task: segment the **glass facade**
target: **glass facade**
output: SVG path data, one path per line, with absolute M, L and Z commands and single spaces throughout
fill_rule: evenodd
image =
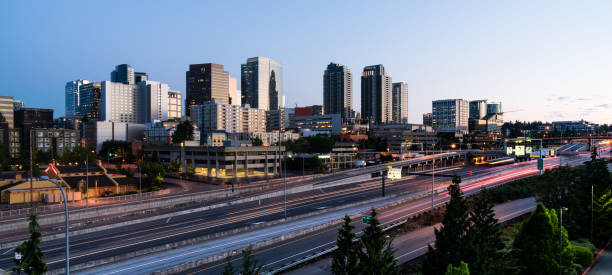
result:
M 277 110 L 283 107 L 282 68 L 279 62 L 272 59 L 263 57 L 256 57 L 248 59 L 246 64 L 241 64 L 241 98 L 242 104 L 249 104 L 251 107 L 266 110 Z
M 349 69 L 345 65 L 333 63 L 330 63 L 324 73 L 323 80 L 323 86 L 324 114 L 341 114 L 343 120 L 350 119 L 353 108 L 353 91 L 352 74 Z
M 80 113 L 80 94 L 82 86 L 90 83 L 90 81 L 82 79 L 71 81 L 66 83 L 65 88 L 65 117 L 81 117 L 84 115 Z

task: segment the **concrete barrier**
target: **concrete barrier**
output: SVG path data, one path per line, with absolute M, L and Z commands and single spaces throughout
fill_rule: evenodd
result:
M 105 258 L 71 266 L 71 271 L 76 271 L 90 268 L 101 265 L 108 264 L 150 254 L 178 248 L 179 247 L 197 244 L 207 240 L 224 237 L 275 225 L 335 211 L 380 201 L 406 195 L 414 194 L 410 192 L 403 192 L 394 195 L 390 195 L 386 197 L 380 197 L 361 202 L 353 203 L 331 208 L 324 209 L 295 216 L 284 219 L 280 219 L 255 225 L 252 225 L 231 230 L 207 235 L 155 247 L 145 249 L 124 254 Z M 340 223 L 343 219 L 336 219 L 323 224 L 283 235 L 255 244 L 252 248 L 257 248 L 273 244 L 287 239 L 296 237 Z M 200 260 L 179 265 L 170 269 L 179 272 L 211 262 L 221 259 L 228 255 L 226 251 L 224 254 L 210 256 Z M 49 274 L 64 274 L 64 268 L 49 271 Z M 159 273 L 162 274 L 172 274 L 170 273 Z
M 217 200 L 229 199 L 262 191 L 282 186 L 282 184 L 270 184 L 272 185 L 235 188 L 234 193 L 230 190 L 224 190 L 203 192 L 185 195 L 178 195 L 141 201 L 87 208 L 70 211 L 70 220 L 75 221 L 93 218 L 98 218 L 106 216 L 119 215 L 131 212 L 146 211 L 152 209 L 168 209 L 189 204 Z M 26 230 L 28 226 L 26 217 L 2 221 L 0 225 L 0 232 L 19 230 Z M 56 224 L 63 224 L 64 220 L 64 211 L 60 212 L 40 215 L 38 221 L 41 226 Z M 312 190 L 313 186 L 311 183 L 303 186 L 293 187 L 287 190 L 288 194 Z M 276 196 L 283 191 L 275 191 Z
M 75 236 L 83 234 L 101 231 L 120 227 L 157 220 L 182 215 L 214 209 L 222 207 L 265 199 L 282 196 L 284 194 L 282 190 L 274 192 L 260 195 L 211 205 L 207 206 L 159 215 L 122 222 L 116 223 L 95 227 L 71 231 L 69 236 Z M 288 194 L 299 193 L 312 190 L 312 185 L 306 185 L 286 190 Z M 57 234 L 49 235 L 42 237 L 42 241 L 47 241 L 57 239 L 61 239 L 65 237 L 65 233 L 59 233 Z M 22 243 L 24 240 L 23 240 L 0 244 L 0 249 L 11 248 L 15 247 Z

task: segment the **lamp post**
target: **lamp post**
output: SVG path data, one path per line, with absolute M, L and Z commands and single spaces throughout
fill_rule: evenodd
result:
M 283 174 L 284 190 L 284 217 L 286 221 L 287 219 L 287 189 L 286 172 L 287 174 L 286 167 L 286 161 L 284 156 L 285 152 L 284 150 L 283 153 L 281 160 L 281 164 L 282 166 L 280 168 L 282 171 L 284 165 L 284 169 Z M 284 138 L 283 136 L 281 140 L 279 140 L 279 151 L 280 149 L 280 145 L 282 144 L 281 142 Z M 279 136 L 280 134 L 280 129 L 279 131 Z
M 86 172 L 86 208 L 88 208 L 89 195 L 88 188 L 88 153 L 85 160 Z
M 142 199 L 142 173 L 141 171 L 142 159 L 141 157 L 140 162 L 138 162 L 138 166 L 139 180 L 139 195 L 141 201 Z
M 435 158 L 432 158 L 432 176 L 431 193 L 431 206 L 432 212 L 434 209 L 434 193 L 435 171 L 434 166 L 435 168 Z
M 53 180 L 52 180 L 46 176 L 42 176 L 41 179 L 46 180 L 56 185 L 60 190 L 64 201 L 65 215 L 65 264 L 66 274 L 69 275 L 69 221 L 69 215 L 66 196 L 64 190 L 61 185 L 57 182 Z

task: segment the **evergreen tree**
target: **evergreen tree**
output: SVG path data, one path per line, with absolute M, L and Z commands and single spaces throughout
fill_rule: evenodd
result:
M 231 256 L 229 253 L 228 256 L 226 258 L 226 264 L 224 268 L 223 275 L 234 275 L 235 273 L 234 268 L 232 262 Z
M 470 275 L 470 271 L 468 267 L 468 264 L 462 261 L 461 261 L 459 266 L 457 267 L 455 267 L 451 264 L 448 265 L 446 270 L 445 275 Z
M 435 244 L 435 249 L 430 246 L 426 259 L 423 265 L 423 274 L 443 274 L 446 267 L 450 264 L 457 266 L 464 257 L 463 253 L 467 248 L 467 234 L 469 226 L 468 217 L 468 207 L 464 199 L 460 187 L 461 177 L 455 176 L 451 184 L 448 188 L 450 199 L 445 212 L 440 229 L 434 229 L 436 239 Z
M 338 237 L 336 241 L 337 249 L 332 254 L 332 273 L 337 275 L 344 274 L 353 274 L 358 273 L 358 254 L 359 248 L 358 243 L 352 242 L 356 235 L 351 231 L 355 228 L 350 224 L 351 220 L 348 215 L 344 217 L 344 223 L 338 232 Z
M 549 212 L 551 223 L 553 230 L 552 238 L 553 248 L 553 253 L 557 256 L 556 260 L 557 266 L 561 265 L 561 269 L 569 273 L 575 272 L 574 261 L 574 250 L 569 240 L 568 233 L 564 226 L 560 227 L 558 216 L 555 211 L 551 209 Z M 561 263 L 558 262 L 559 258 L 559 253 L 561 250 Z M 559 245 L 562 245 L 560 250 Z
M 244 275 L 256 275 L 260 274 L 261 270 L 264 267 L 258 263 L 258 260 L 253 258 L 252 251 L 252 247 L 248 246 L 250 247 L 247 248 L 242 251 L 243 263 L 243 269 L 241 273 L 239 274 Z
M 469 220 L 471 224 L 467 234 L 469 241 L 466 260 L 471 263 L 471 269 L 474 274 L 491 274 L 495 273 L 494 266 L 495 261 L 499 258 L 499 250 L 503 249 L 504 245 L 501 240 L 501 233 L 498 222 L 495 216 L 492 203 L 489 199 L 487 190 L 482 190 L 480 195 L 474 201 Z
M 44 255 L 39 247 L 41 240 L 40 226 L 37 221 L 37 216 L 32 213 L 29 217 L 29 226 L 30 238 L 24 242 L 15 249 L 15 253 L 19 253 L 22 256 L 20 260 L 14 259 L 16 266 L 13 270 L 19 274 L 22 269 L 27 274 L 44 274 L 47 270 L 47 265 L 43 261 Z
M 377 219 L 375 209 L 372 209 L 371 214 L 371 222 L 363 231 L 364 234 L 361 237 L 361 243 L 364 249 L 359 251 L 359 272 L 363 274 L 399 274 L 400 271 L 396 259 L 394 258 L 391 246 L 392 240 L 387 240 Z
M 513 244 L 516 252 L 518 262 L 521 266 L 520 274 L 555 274 L 559 272 L 559 225 L 555 211 L 550 211 L 542 204 L 538 204 L 536 209 L 522 226 Z M 567 237 L 567 231 L 563 230 L 561 243 L 562 247 L 562 262 L 564 269 L 573 269 L 573 256 L 571 246 Z

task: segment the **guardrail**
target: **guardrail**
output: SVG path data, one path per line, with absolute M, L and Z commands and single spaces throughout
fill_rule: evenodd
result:
M 142 195 L 142 199 L 148 199 L 157 196 L 166 195 L 171 192 L 168 190 L 159 190 L 161 191 L 156 191 L 139 194 L 133 194 L 120 196 L 106 197 L 91 198 L 90 201 L 92 205 L 99 203 L 122 201 L 132 201 L 140 199 Z M 19 208 L 21 209 L 4 210 L 0 212 L 0 218 L 18 216 L 29 215 L 31 208 Z M 35 213 L 43 213 L 56 211 L 65 209 L 62 202 L 58 204 L 43 205 L 35 207 Z M 71 209 L 84 208 L 87 204 L 85 200 L 78 201 L 68 202 L 68 207 Z
M 264 274 L 268 275 L 280 273 L 289 270 L 294 267 L 308 262 L 319 258 L 328 254 L 332 252 L 338 248 L 335 244 L 331 247 L 323 249 L 318 252 L 314 252 L 310 255 L 304 256 L 298 259 L 292 261 L 288 263 L 283 264 L 275 269 L 268 269 Z M 414 218 L 420 215 L 431 211 L 431 209 L 423 209 L 407 215 L 401 218 L 386 222 L 381 224 L 382 230 L 383 232 L 394 228 L 402 225 Z M 489 185 L 484 188 L 488 189 L 496 188 L 515 181 L 518 179 L 514 179 L 509 181 Z M 438 202 L 436 209 L 438 209 L 445 206 L 447 202 Z M 436 194 L 439 194 L 443 190 L 435 190 Z M 465 197 L 470 197 L 476 194 L 470 194 Z M 360 237 L 356 237 L 353 241 L 357 241 Z M 535 175 L 530 175 L 526 177 L 534 176 Z M 470 183 L 465 183 L 465 185 Z

